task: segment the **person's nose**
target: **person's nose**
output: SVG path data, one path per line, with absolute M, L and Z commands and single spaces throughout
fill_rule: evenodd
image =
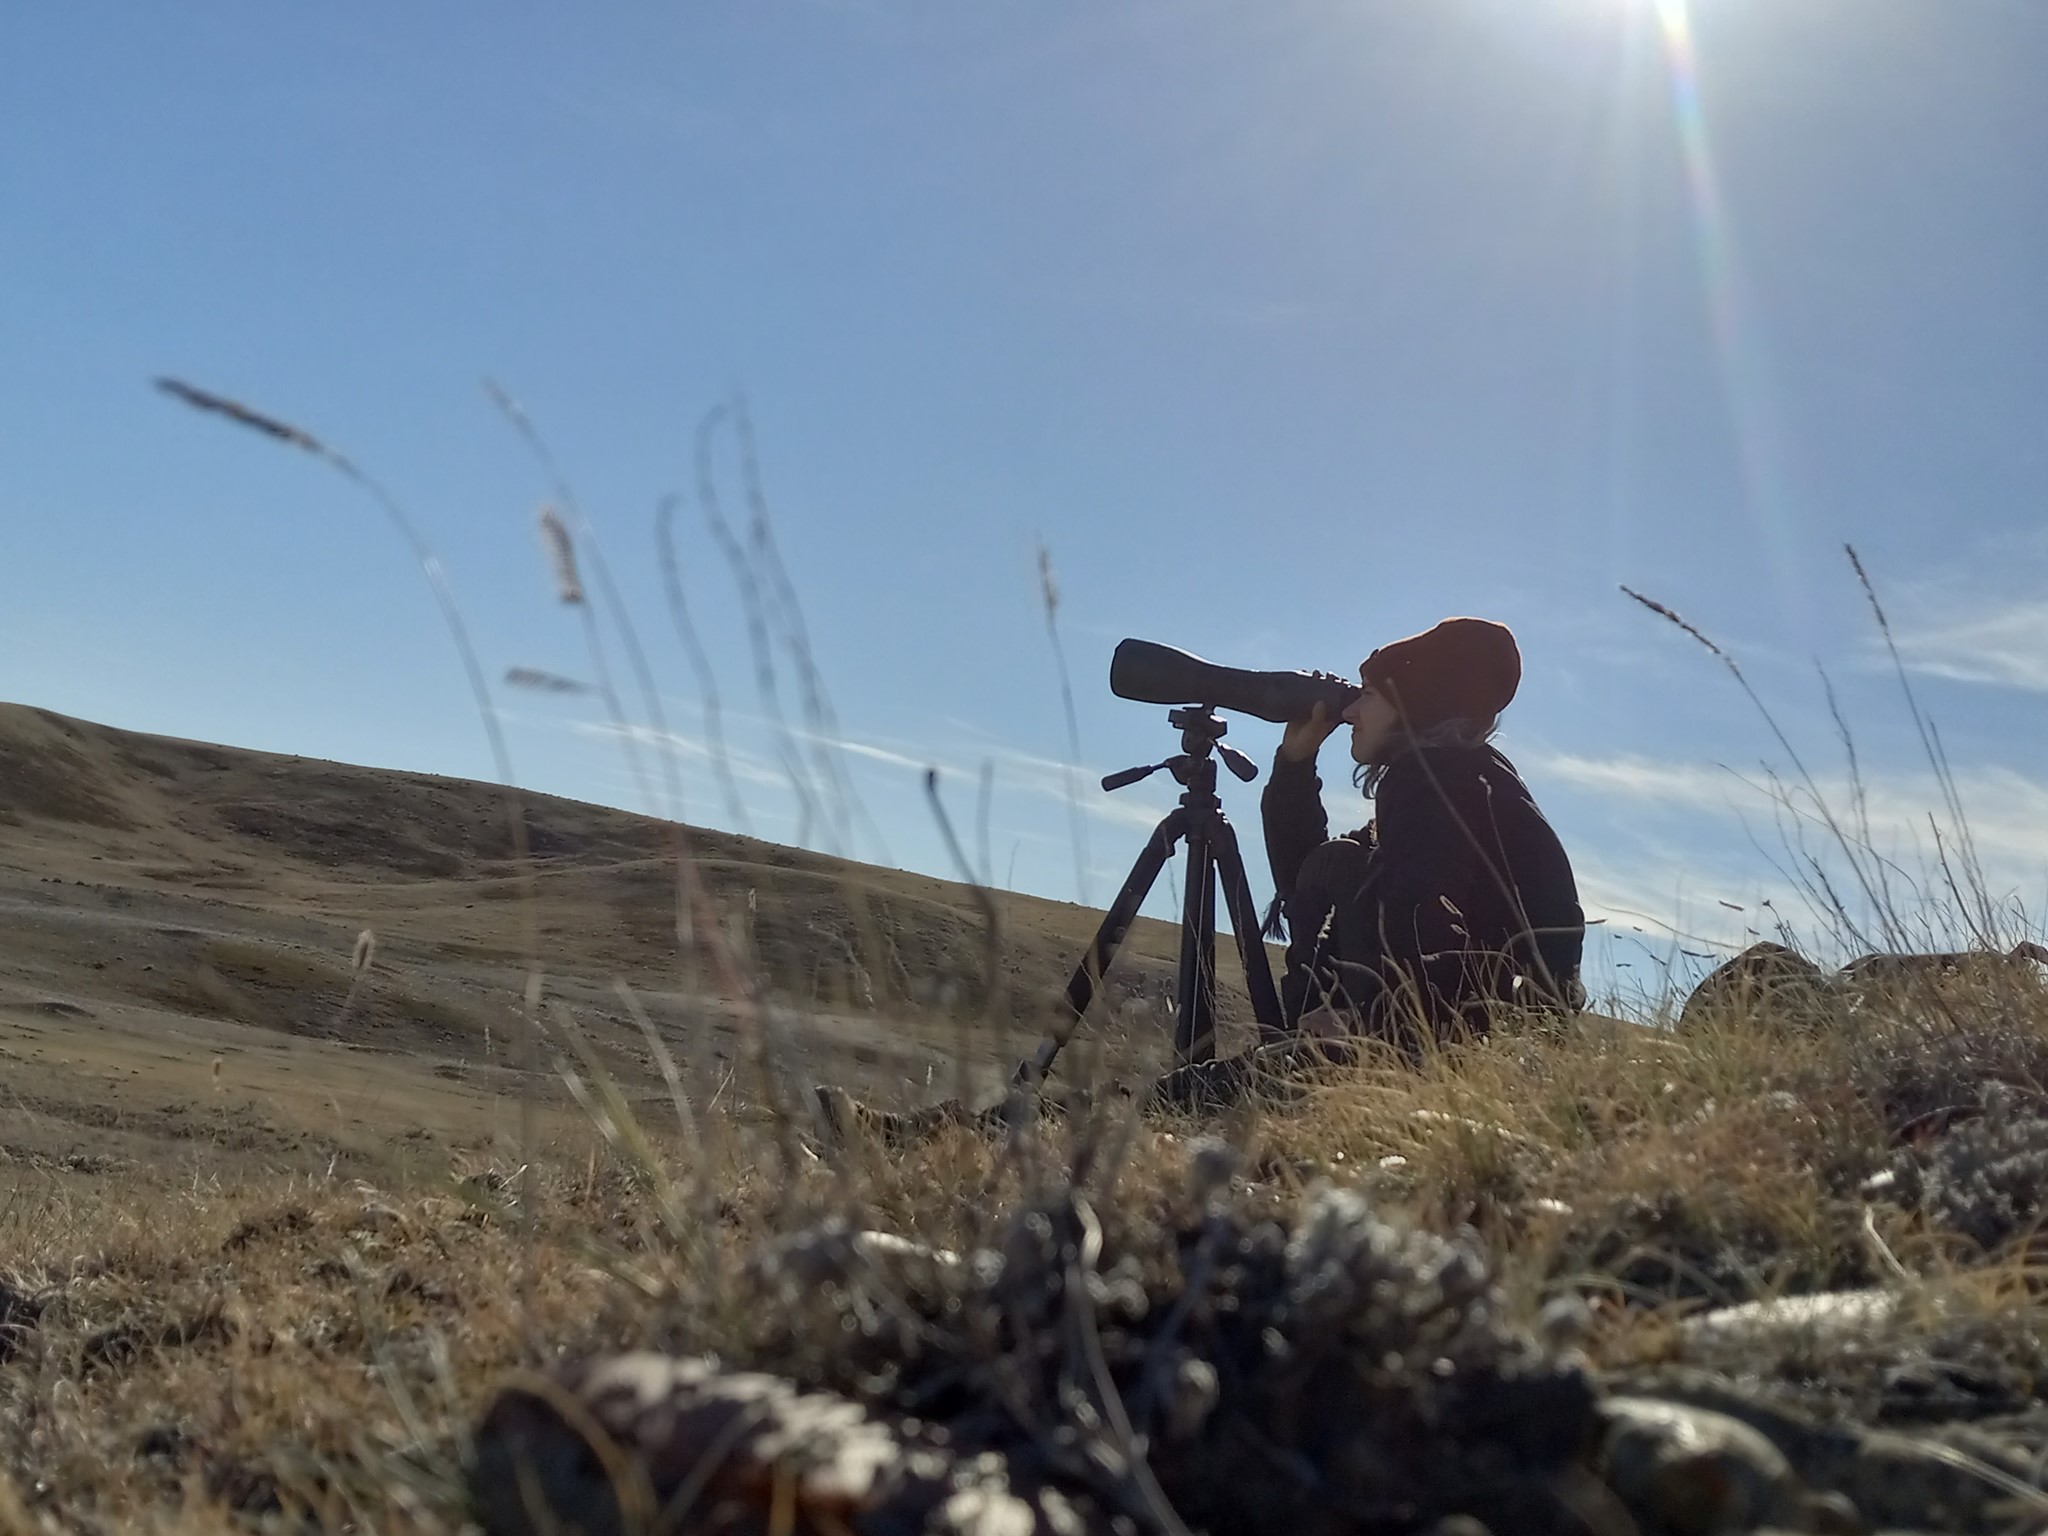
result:
M 1356 725 L 1357 721 L 1357 713 L 1360 700 L 1354 700 L 1343 709 L 1339 717 L 1344 723 Z

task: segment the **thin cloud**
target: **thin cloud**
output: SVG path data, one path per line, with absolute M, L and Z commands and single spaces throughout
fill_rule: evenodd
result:
M 920 774 L 935 768 L 946 780 L 979 779 L 984 760 L 995 767 L 997 793 L 1016 792 L 1065 804 L 1071 791 L 1067 765 L 1022 751 L 992 744 L 968 762 L 942 756 L 918 754 L 913 745 L 899 742 L 887 744 L 844 737 L 822 737 L 796 730 L 799 739 L 837 749 L 885 766 Z M 1152 827 L 1165 813 L 1165 808 L 1103 791 L 1090 784 L 1078 787 L 1078 804 L 1091 819 L 1114 825 Z M 1082 767 L 1078 773 L 1091 780 L 1100 778 L 1094 771 Z
M 921 772 L 933 765 L 930 760 L 843 737 L 822 737 L 806 731 L 795 731 L 799 738 L 889 766 L 911 771 Z
M 572 721 L 567 725 L 573 734 L 612 740 L 627 738 L 638 744 L 669 750 L 691 759 L 708 762 L 716 757 L 713 748 L 705 741 L 674 731 L 662 731 L 640 724 L 629 724 L 622 728 L 613 722 L 593 721 Z M 788 775 L 773 765 L 728 745 L 724 752 L 725 761 L 734 778 L 749 783 L 787 787 Z
M 969 764 L 938 756 L 922 756 L 902 743 L 889 745 L 846 737 L 823 737 L 793 727 L 791 735 L 807 744 L 818 744 L 899 772 L 920 775 L 935 768 L 946 780 L 976 780 L 980 775 L 979 763 Z M 1063 767 L 1025 754 L 992 750 L 987 757 L 997 765 L 996 793 L 1019 792 L 1035 798 L 1065 802 L 1068 791 Z M 711 761 L 714 750 L 703 740 L 678 731 L 662 732 L 641 724 L 629 724 L 624 730 L 609 721 L 568 721 L 568 728 L 577 735 L 616 740 L 624 733 L 639 744 L 666 748 L 694 760 Z M 1079 802 L 1082 813 L 1097 822 L 1115 826 L 1151 828 L 1166 812 L 1162 806 L 1110 795 L 1092 787 L 1081 790 Z M 789 789 L 789 776 L 779 766 L 727 744 L 725 755 L 734 777 L 747 783 Z M 728 714 L 728 721 L 750 718 Z
M 1860 781 L 1861 815 L 1856 814 L 1859 785 L 1842 775 L 1818 776 L 1811 789 L 1798 782 L 1749 780 L 1724 767 L 1627 756 L 1603 759 L 1570 754 L 1526 756 L 1532 775 L 1564 782 L 1576 788 L 1659 806 L 1738 817 L 1765 810 L 1789 812 L 1804 820 L 1817 820 L 1822 805 L 1849 831 L 1866 822 L 1872 840 L 1884 846 L 1903 841 L 1932 851 L 1932 827 L 1939 825 L 1944 838 L 1951 837 L 1941 787 L 1931 773 L 1870 773 Z M 2003 767 L 1982 767 L 1958 771 L 1953 780 L 1970 837 L 1988 861 L 2048 867 L 2048 783 Z
M 1531 777 L 1546 778 L 1582 789 L 1650 803 L 1705 810 L 1732 809 L 1737 794 L 1747 789 L 1753 798 L 1756 791 L 1727 769 L 1707 764 L 1662 761 L 1635 756 L 1596 757 L 1566 753 L 1522 753 L 1519 758 Z
M 2048 600 L 2030 599 L 2008 603 L 1944 622 L 1917 622 L 1895 633 L 1902 662 L 1914 672 L 1955 681 L 2048 693 Z
M 1737 950 L 1777 932 L 1779 913 L 1795 919 L 1804 914 L 1805 897 L 1793 886 L 1766 869 L 1755 870 L 1749 879 L 1737 879 L 1701 869 L 1697 861 L 1669 848 L 1648 847 L 1621 857 L 1602 849 L 1574 849 L 1573 858 L 1581 904 L 1589 922 L 1615 936 L 1634 933 L 1652 943 L 1667 943 L 1692 949 Z
M 1924 572 L 1902 583 L 1895 602 L 1886 598 L 1899 659 L 1911 672 L 1944 680 L 2048 693 L 2048 600 L 2038 595 L 2048 587 L 2048 531 L 1978 543 L 1947 568 Z M 1872 637 L 1867 657 L 1874 666 L 1887 667 L 1892 660 L 1880 639 Z
M 1658 923 L 1731 945 L 1739 934 L 1771 936 L 1781 915 L 1805 931 L 1823 933 L 1834 926 L 1797 885 L 1824 872 L 1854 913 L 1877 908 L 1856 918 L 1873 935 L 1926 928 L 1929 943 L 1941 948 L 1945 927 L 1959 917 L 1949 875 L 2014 918 L 2013 899 L 2032 909 L 2048 884 L 2048 782 L 1993 765 L 1960 770 L 1952 778 L 1962 824 L 1949 815 L 1941 785 L 1930 771 L 1867 773 L 1859 786 L 1844 775 L 1820 776 L 1812 786 L 1779 780 L 1750 779 L 1711 765 L 1627 757 L 1528 754 L 1524 759 L 1534 781 L 1552 780 L 1584 793 L 1612 812 L 1595 850 L 1573 844 L 1588 907 L 1637 926 L 1648 913 Z M 1880 889 L 1870 897 L 1837 841 L 1837 828 L 1856 850 L 1856 862 Z M 1656 845 L 1674 826 L 1658 812 L 1675 813 L 1684 824 L 1683 852 Z M 1713 909 L 1724 902 L 1745 909 L 1741 923 Z M 1758 911 L 1766 894 L 1776 909 Z

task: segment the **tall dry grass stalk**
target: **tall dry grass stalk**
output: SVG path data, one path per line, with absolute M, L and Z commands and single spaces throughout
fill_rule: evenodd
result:
M 750 409 L 744 395 L 734 396 L 729 415 L 737 446 L 742 489 L 748 510 L 747 550 L 769 604 L 770 625 L 778 631 L 798 685 L 800 702 L 818 782 L 824 787 L 826 806 L 835 831 L 851 854 L 855 821 L 866 815 L 837 750 L 840 732 L 835 712 L 818 666 L 801 603 L 781 553 L 767 497 Z M 888 853 L 870 819 L 866 822 L 884 862 Z
M 499 781 L 510 791 L 515 784 L 510 756 L 485 675 L 442 564 L 412 518 L 389 492 L 348 457 L 308 432 L 231 399 L 169 376 L 156 379 L 156 388 L 195 409 L 220 416 L 322 460 L 371 498 L 409 549 L 425 577 L 459 657 L 488 740 Z M 514 799 L 511 817 L 522 840 L 525 828 Z
M 734 829 L 744 834 L 750 831 L 749 819 L 735 779 L 724 734 L 722 701 L 716 674 L 693 619 L 685 593 L 673 529 L 674 514 L 682 502 L 680 496 L 670 495 L 659 500 L 655 522 L 655 535 L 668 611 L 702 696 L 708 749 Z
M 536 692 L 569 695 L 581 695 L 593 691 L 590 685 L 579 680 L 532 667 L 512 666 L 507 669 L 504 678 L 506 685 Z
M 352 950 L 350 983 L 338 1011 L 334 1028 L 338 1034 L 349 1019 L 360 991 L 368 979 L 376 957 L 376 937 L 373 929 L 367 927 L 360 930 Z
M 826 814 L 822 796 L 793 733 L 782 704 L 768 596 L 750 553 L 726 516 L 717 486 L 715 447 L 718 430 L 730 419 L 732 408 L 722 403 L 705 414 L 698 424 L 695 442 L 695 466 L 698 498 L 708 528 L 728 568 L 740 598 L 752 662 L 757 697 L 773 734 L 775 752 L 798 808 L 796 841 L 808 845 L 815 825 Z
M 1874 584 L 1854 546 L 1846 543 L 1843 548 L 1883 639 L 1911 719 L 1943 797 L 1950 833 L 1959 850 L 1953 863 L 1943 842 L 1943 827 L 1930 816 L 1930 828 L 1936 840 L 1948 891 L 1955 903 L 1975 925 L 1974 938 L 1990 947 L 2002 937 L 1999 921 L 1982 875 L 1970 828 L 1951 765 L 1934 724 L 1921 707 Z
M 554 576 L 558 601 L 576 610 L 582 626 L 596 691 L 603 703 L 642 807 L 650 814 L 673 823 L 681 791 L 670 753 L 663 751 L 663 761 L 668 767 L 667 798 L 656 797 L 639 754 L 640 734 L 627 717 L 613 681 L 601 633 L 581 579 L 574 537 L 554 505 L 544 505 L 536 516 L 543 546 Z M 657 729 L 657 742 L 666 744 L 666 731 Z
M 842 759 L 840 727 L 810 637 L 802 606 L 782 558 L 761 472 L 751 417 L 743 397 L 736 397 L 709 410 L 699 423 L 694 447 L 698 498 L 709 529 L 726 562 L 742 605 L 758 696 L 774 737 L 776 753 L 798 807 L 797 843 L 808 844 L 814 830 L 822 831 L 826 852 L 850 852 L 855 830 L 864 829 L 881 863 L 891 862 L 886 842 L 846 772 Z M 729 429 L 737 445 L 742 494 L 749 515 L 744 539 L 726 515 L 718 487 L 716 447 L 721 429 Z M 848 906 L 864 952 L 874 958 L 873 973 L 889 974 L 884 959 L 893 953 L 866 888 L 855 883 L 848 891 Z M 796 677 L 807 755 L 784 710 L 776 657 L 779 648 Z
M 928 768 L 923 782 L 928 804 L 943 843 L 972 896 L 983 922 L 982 1001 L 978 1019 L 970 1021 L 963 1012 L 960 1021 L 960 1037 L 955 1047 L 956 1099 L 963 1107 L 972 1103 L 974 1092 L 971 1071 L 973 1033 L 997 1031 L 1007 1012 L 1004 963 L 1004 937 L 1000 911 L 991 893 L 968 860 L 940 794 L 938 769 Z M 1006 1091 L 1008 1111 L 1013 1125 L 1022 1124 L 1024 1104 L 1019 1095 L 1015 1077 Z M 1007 1057 L 1009 1041 L 1003 1040 L 1001 1053 Z
M 1768 772 L 1762 787 L 1779 818 L 1779 838 L 1791 862 L 1778 868 L 1803 897 L 1828 936 L 1847 952 L 2004 948 L 2010 939 L 1968 834 L 1968 820 L 1937 732 L 1920 707 L 1871 580 L 1852 546 L 1844 550 L 1884 638 L 1941 798 L 1941 814 L 1927 817 L 1943 901 L 1931 902 L 1922 880 L 1877 847 L 1855 739 L 1830 680 L 1821 674 L 1824 700 L 1847 762 L 1846 803 L 1837 803 L 1733 656 L 1669 607 L 1624 585 L 1621 592 L 1687 635 L 1721 663 L 1762 720 L 1794 772 L 1790 787 Z M 1801 947 L 1784 914 L 1776 913 L 1781 941 Z M 1808 845 L 1806 830 L 1817 827 L 1832 860 Z M 1938 933 L 1931 918 L 1939 912 L 1958 930 Z M 1836 870 L 1850 882 L 1846 890 L 1839 884 Z
M 1091 904 L 1085 817 L 1081 805 L 1077 777 L 1081 754 L 1079 728 L 1069 668 L 1058 623 L 1060 596 L 1048 545 L 1041 539 L 1036 549 L 1038 584 L 1041 609 L 1056 665 L 1067 732 L 1065 796 L 1068 810 L 1070 839 L 1074 860 L 1077 898 L 1083 906 Z
M 155 381 L 160 390 L 194 409 L 217 415 L 320 459 L 370 497 L 405 544 L 424 575 L 458 656 L 489 744 L 497 777 L 504 794 L 505 816 L 515 868 L 522 885 L 527 1009 L 522 1030 L 521 1145 L 530 1154 L 537 1119 L 532 1097 L 541 971 L 537 882 L 530 851 L 525 810 L 499 716 L 467 626 L 441 563 L 414 520 L 386 489 L 348 457 L 306 431 L 229 398 L 168 376 Z M 522 1284 L 529 1290 L 534 1282 L 531 1241 Z
M 652 805 L 636 747 L 638 736 L 609 681 L 600 633 L 583 593 L 575 557 L 579 547 L 588 551 L 592 572 L 633 666 L 663 769 L 665 794 L 660 806 L 676 877 L 674 909 L 679 962 L 686 996 L 698 991 L 700 953 L 706 956 L 728 995 L 738 996 L 749 1023 L 750 1054 L 759 1068 L 760 1088 L 778 1122 L 785 1116 L 781 1094 L 766 1063 L 765 1035 L 771 1024 L 755 980 L 730 952 L 717 913 L 699 873 L 684 816 L 686 805 L 675 748 L 658 688 L 630 612 L 613 579 L 594 530 L 556 460 L 528 413 L 501 388 L 487 380 L 485 389 L 534 454 L 575 523 L 573 529 L 549 508 L 542 521 L 557 572 L 558 595 L 580 609 L 594 672 L 622 750 L 644 799 Z M 690 638 L 678 582 L 672 582 L 671 609 Z M 730 767 L 720 738 L 715 763 L 730 788 Z M 664 541 L 665 565 L 674 568 L 674 544 Z M 701 674 L 711 676 L 707 660 Z
M 666 801 L 657 813 L 674 822 L 684 816 L 680 778 L 666 741 L 668 735 L 658 689 L 634 626 L 616 586 L 596 532 L 547 443 L 522 405 L 491 379 L 482 381 L 486 394 L 535 457 L 570 520 L 565 523 L 552 507 L 543 512 L 542 526 L 556 570 L 560 600 L 581 610 L 598 683 L 616 724 L 623 724 L 623 712 L 611 687 L 596 623 L 584 598 L 577 561 L 576 542 L 582 543 L 606 607 L 618 630 L 640 688 L 643 706 L 661 741 Z M 653 809 L 657 804 L 639 773 L 638 756 L 629 736 L 624 747 L 646 804 Z

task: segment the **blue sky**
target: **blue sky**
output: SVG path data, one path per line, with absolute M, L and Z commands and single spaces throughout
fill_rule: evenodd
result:
M 181 409 L 146 386 L 171 372 L 302 424 L 389 485 L 439 552 L 494 680 L 512 665 L 592 678 L 580 617 L 556 603 L 534 520 L 552 484 L 478 385 L 498 378 L 539 424 L 620 581 L 663 689 L 692 819 L 731 822 L 701 757 L 703 703 L 662 601 L 653 517 L 674 492 L 687 593 L 713 659 L 754 831 L 791 839 L 799 820 L 754 683 L 743 610 L 694 491 L 698 423 L 743 391 L 778 537 L 868 816 L 853 851 L 946 873 L 917 769 L 935 762 L 963 825 L 991 764 L 989 863 L 999 882 L 1101 902 L 1168 798 L 1156 785 L 1086 800 L 1079 860 L 1063 795 L 1067 729 L 1035 564 L 1041 540 L 1057 575 L 1085 780 L 1171 747 L 1161 712 L 1107 695 L 1107 656 L 1130 633 L 1245 665 L 1352 667 L 1370 647 L 1456 612 L 1500 618 L 1522 637 L 1529 675 L 1501 733 L 1578 858 L 1607 964 L 1653 981 L 1676 948 L 1740 941 L 1764 897 L 1795 901 L 1766 775 L 1790 768 L 1763 721 L 1709 655 L 1619 594 L 1623 582 L 1674 606 L 1728 648 L 1829 787 L 1845 772 L 1817 670 L 1827 670 L 1855 735 L 1878 841 L 1910 865 L 1935 802 L 1924 756 L 1841 546 L 1852 539 L 1882 590 L 1920 699 L 1939 724 L 1994 887 L 2040 911 L 2048 894 L 2048 519 L 2048 11 L 2022 0 L 1401 0 L 789 4 L 12 6 L 0 24 L 0 514 L 8 542 L 0 696 L 128 727 L 341 759 L 489 778 L 485 738 L 423 580 L 370 502 L 320 464 Z M 600 702 L 496 687 L 520 781 L 585 798 L 644 804 Z M 734 435 L 714 436 L 727 513 L 745 518 Z M 637 725 L 647 723 L 615 633 L 607 655 Z M 1264 760 L 1278 730 L 1244 721 L 1230 739 Z M 1228 801 L 1249 832 L 1255 790 Z

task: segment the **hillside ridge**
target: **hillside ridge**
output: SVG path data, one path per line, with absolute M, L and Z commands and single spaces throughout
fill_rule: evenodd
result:
M 678 943 L 675 854 L 669 824 L 630 811 L 521 790 L 531 856 L 517 858 L 500 785 L 132 732 L 25 705 L 0 704 L 0 1035 L 23 1068 L 0 1067 L 0 1085 L 39 1102 L 57 1122 L 106 1117 L 109 1073 L 136 1080 L 111 1096 L 159 1119 L 205 1086 L 210 1057 L 242 1050 L 276 1064 L 262 1091 L 276 1099 L 295 1080 L 333 1077 L 333 1052 L 378 1052 L 410 1096 L 431 1072 L 455 1095 L 481 1089 L 480 1061 L 503 1073 L 530 974 L 544 974 L 548 999 L 599 1032 L 618 1071 L 638 1080 L 651 1070 L 620 992 L 629 987 L 677 1052 L 731 1064 L 746 1009 L 774 1007 L 791 1074 L 911 1101 L 963 1069 L 990 1092 L 1042 1032 L 1050 1006 L 1100 919 L 1093 910 L 1010 892 L 993 893 L 1003 936 L 992 978 L 982 905 L 967 885 L 694 826 L 682 832 L 739 974 Z M 1160 1057 L 1178 927 L 1145 919 L 1132 932 L 1082 1043 L 1128 1068 Z M 366 1137 L 431 1115 L 410 1100 L 355 1117 Z M 1225 1021 L 1249 1017 L 1232 968 L 1220 976 Z M 367 930 L 374 958 L 359 978 L 353 958 Z

